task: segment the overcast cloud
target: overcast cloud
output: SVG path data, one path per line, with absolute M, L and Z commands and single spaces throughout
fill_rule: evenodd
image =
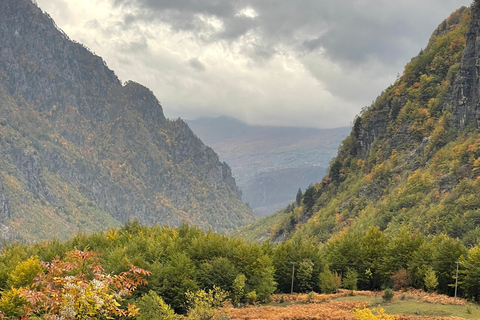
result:
M 39 4 L 71 38 L 84 44 L 106 61 L 122 81 L 134 80 L 152 89 L 162 104 L 167 117 L 192 119 L 200 117 L 231 116 L 253 124 L 295 126 L 332 127 L 348 125 L 363 106 L 368 105 L 389 85 L 394 82 L 398 73 L 402 73 L 404 65 L 427 44 L 430 34 L 449 14 L 463 5 L 469 6 L 472 0 L 405 0 L 396 2 L 373 0 L 226 0 L 36 0 Z

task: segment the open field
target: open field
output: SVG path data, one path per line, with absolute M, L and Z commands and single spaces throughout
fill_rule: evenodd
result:
M 343 292 L 329 295 L 315 294 L 274 295 L 271 302 L 265 305 L 235 309 L 230 307 L 225 310 L 229 317 L 236 320 L 244 319 L 253 320 L 269 319 L 276 320 L 284 319 L 299 320 L 356 320 L 354 310 L 366 308 L 374 309 L 383 308 L 388 315 L 395 315 L 395 320 L 407 320 L 474 319 L 480 319 L 480 312 L 479 305 L 470 303 L 463 299 L 455 299 L 443 295 L 431 294 L 418 290 L 404 292 L 397 292 L 393 300 L 387 303 L 382 300 L 381 292 L 355 291 L 352 296 L 350 292 Z

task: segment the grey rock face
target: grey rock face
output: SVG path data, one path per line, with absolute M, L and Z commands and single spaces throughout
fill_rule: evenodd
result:
M 463 129 L 472 123 L 477 127 L 480 125 L 480 85 L 479 81 L 480 77 L 480 5 L 476 0 L 472 10 L 472 20 L 467 33 L 466 46 L 463 52 L 461 65 L 458 73 L 451 93 L 444 106 L 444 110 L 448 105 L 452 107 L 452 116 L 451 121 L 453 126 L 459 129 Z
M 367 156 L 371 146 L 375 139 L 386 134 L 387 126 L 389 119 L 390 106 L 388 104 L 384 104 L 368 120 L 368 122 L 365 126 L 361 128 L 357 138 L 357 152 L 360 157 L 365 157 Z

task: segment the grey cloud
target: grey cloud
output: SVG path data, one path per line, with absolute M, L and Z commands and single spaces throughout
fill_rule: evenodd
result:
M 255 0 L 234 0 L 230 1 L 210 0 L 113 0 L 117 6 L 133 6 L 143 9 L 136 19 L 159 19 L 170 24 L 175 29 L 197 32 L 203 28 L 198 21 L 198 14 L 213 16 L 223 21 L 224 30 L 216 36 L 202 41 L 236 40 L 253 30 L 264 44 L 255 44 L 263 48 L 262 57 L 275 55 L 275 45 L 280 44 L 294 47 L 300 52 L 322 49 L 330 59 L 343 63 L 356 63 L 364 61 L 374 54 L 383 62 L 405 60 L 406 55 L 412 52 L 404 44 L 417 43 L 428 38 L 433 26 L 439 23 L 437 16 L 428 11 L 436 11 L 446 16 L 460 4 L 454 0 L 428 0 L 421 3 L 411 0 L 396 3 L 367 0 L 360 2 L 345 0 L 328 1 L 324 0 L 279 0 L 275 1 Z M 249 6 L 258 13 L 258 17 L 254 19 L 238 16 L 238 11 Z M 244 50 L 251 53 L 254 58 L 258 58 L 258 51 Z
M 116 6 L 106 20 L 90 21 L 91 25 L 74 25 L 83 43 L 99 42 L 91 48 L 104 48 L 108 42 L 111 46 L 104 50 L 106 60 L 122 72 L 122 76 L 149 85 L 159 96 L 173 117 L 181 116 L 204 115 L 206 111 L 239 116 L 247 115 L 259 121 L 274 121 L 278 124 L 321 125 L 345 125 L 362 106 L 370 102 L 393 80 L 405 63 L 425 45 L 433 29 L 455 9 L 462 5 L 469 5 L 472 0 L 404 0 L 396 2 L 372 0 L 230 0 L 108 0 Z M 257 17 L 238 16 L 239 10 L 252 7 Z M 61 3 L 65 0 L 40 0 L 55 12 L 54 3 Z M 298 112 L 298 119 L 292 119 L 291 112 L 292 105 L 308 114 Z M 216 28 L 216 20 L 221 21 L 222 28 Z M 63 22 L 68 19 L 59 14 Z M 72 18 L 77 14 L 71 9 Z
M 196 57 L 197 58 L 193 58 L 188 61 L 188 65 L 192 68 L 198 71 L 205 71 L 206 69 L 205 65 Z
M 221 39 L 230 39 L 232 40 L 237 39 L 248 32 L 250 30 L 255 29 L 258 25 L 257 20 L 242 16 L 235 16 L 229 19 L 225 19 L 224 22 L 225 30 L 217 36 Z
M 181 0 L 183 1 L 175 0 L 115 0 L 112 2 L 116 5 L 125 6 L 136 6 L 147 10 L 160 11 L 168 10 L 175 11 L 184 12 L 192 14 L 201 13 L 211 14 L 219 17 L 231 15 L 234 11 L 235 1 L 205 0 Z

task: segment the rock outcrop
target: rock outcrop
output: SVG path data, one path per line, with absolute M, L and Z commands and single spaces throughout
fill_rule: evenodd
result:
M 475 1 L 472 7 L 472 19 L 466 37 L 466 45 L 463 54 L 460 68 L 451 93 L 449 98 L 444 105 L 444 109 L 452 107 L 452 115 L 451 122 L 454 127 L 460 130 L 464 129 L 470 124 L 474 124 L 476 128 L 480 126 L 480 5 L 479 1 Z

